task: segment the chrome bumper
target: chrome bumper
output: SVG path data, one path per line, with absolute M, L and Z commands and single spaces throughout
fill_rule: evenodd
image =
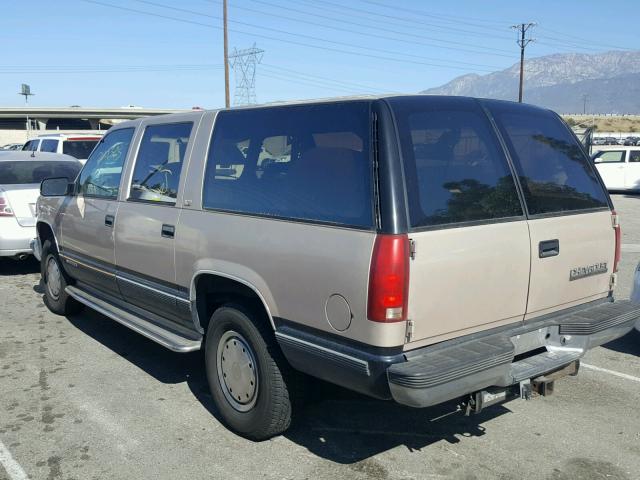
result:
M 590 349 L 618 338 L 629 332 L 640 319 L 640 305 L 625 301 L 595 304 L 567 312 L 562 312 L 538 321 L 460 342 L 447 342 L 405 353 L 406 361 L 391 365 L 387 371 L 390 392 L 394 400 L 402 404 L 414 407 L 427 407 L 490 387 L 506 387 L 556 371 L 578 360 Z

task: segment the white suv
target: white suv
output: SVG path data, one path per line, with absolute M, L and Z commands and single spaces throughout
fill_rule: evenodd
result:
M 29 151 L 37 151 L 66 154 L 74 157 L 84 163 L 93 149 L 102 138 L 103 133 L 83 134 L 77 134 L 58 134 L 42 135 L 34 139 L 27 141 L 22 148 L 22 150 Z

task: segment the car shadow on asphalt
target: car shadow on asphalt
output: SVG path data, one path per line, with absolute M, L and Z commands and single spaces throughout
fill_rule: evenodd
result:
M 40 263 L 33 257 L 31 256 L 24 260 L 19 260 L 12 258 L 0 258 L 0 276 L 9 276 L 31 274 L 40 272 Z
M 491 407 L 476 415 L 465 416 L 454 402 L 423 409 L 404 407 L 389 401 L 376 400 L 315 379 L 309 379 L 307 395 L 309 399 L 298 412 L 292 426 L 283 436 L 320 457 L 339 463 L 351 464 L 365 460 L 379 453 L 403 445 L 410 450 L 419 450 L 437 442 L 458 443 L 462 437 L 478 437 L 485 434 L 484 422 L 511 412 L 504 406 Z M 202 351 L 185 354 L 174 353 L 119 324 L 93 311 L 86 309 L 80 314 L 67 317 L 71 324 L 160 382 L 167 384 L 175 384 L 186 382 L 194 396 L 217 420 L 222 421 L 210 395 L 204 368 L 204 360 Z
M 640 331 L 634 329 L 626 335 L 613 341 L 603 345 L 604 348 L 618 352 L 633 355 L 640 357 Z

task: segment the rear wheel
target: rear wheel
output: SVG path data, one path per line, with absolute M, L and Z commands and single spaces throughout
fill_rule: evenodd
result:
M 45 292 L 45 303 L 51 312 L 61 315 L 69 315 L 81 311 L 82 305 L 66 293 L 66 288 L 68 284 L 68 278 L 62 267 L 56 250 L 49 240 L 44 242 L 42 251 L 41 270 L 41 274 Z
M 263 440 L 284 432 L 291 423 L 294 381 L 292 372 L 282 354 L 270 328 L 258 314 L 237 305 L 226 305 L 216 310 L 212 316 L 206 339 L 205 358 L 208 381 L 214 401 L 223 420 L 229 428 L 243 436 L 253 440 Z

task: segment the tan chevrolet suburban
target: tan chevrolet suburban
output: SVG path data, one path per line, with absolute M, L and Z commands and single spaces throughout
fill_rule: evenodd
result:
M 626 334 L 640 316 L 640 305 L 614 300 L 613 291 L 620 252 L 620 226 L 601 179 L 571 129 L 552 111 L 520 104 L 460 97 L 389 96 L 308 102 L 170 115 L 125 122 L 111 128 L 95 149 L 76 180 L 48 179 L 41 184 L 37 226 L 46 304 L 53 312 L 68 316 L 86 305 L 178 353 L 205 349 L 206 371 L 213 399 L 227 426 L 256 441 L 281 433 L 289 426 L 294 401 L 307 374 L 369 395 L 413 407 L 424 407 L 459 398 L 469 413 L 516 396 L 551 393 L 555 379 L 578 372 L 579 360 L 587 350 Z

